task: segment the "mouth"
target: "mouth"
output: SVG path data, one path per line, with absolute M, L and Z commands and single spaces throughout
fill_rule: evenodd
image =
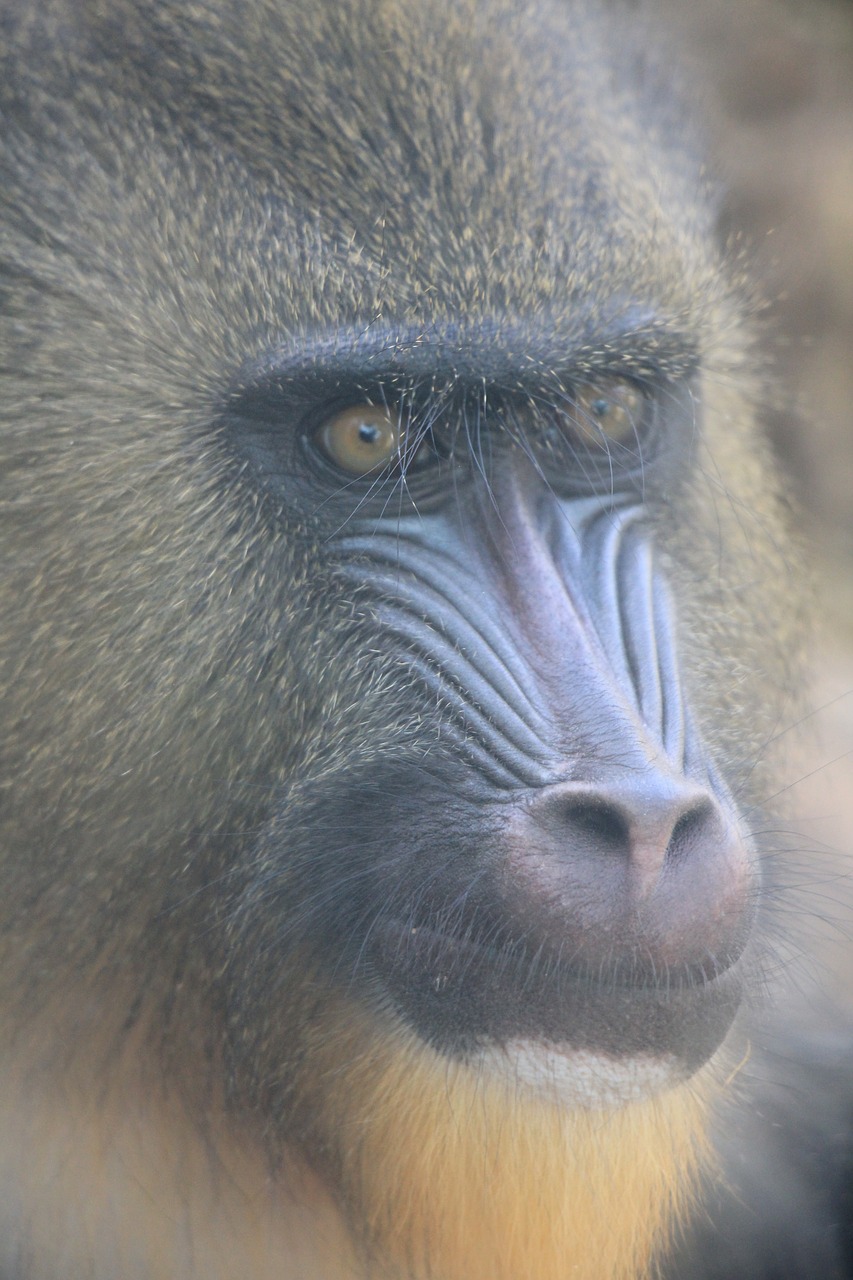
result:
M 704 1064 L 722 1043 L 739 1007 L 742 991 L 741 967 L 736 961 L 719 971 L 672 969 L 653 973 L 649 967 L 603 966 L 593 974 L 560 954 L 522 942 L 500 945 L 422 925 L 387 919 L 376 927 L 371 956 L 376 977 L 399 1016 L 433 1047 L 450 1056 L 467 1058 L 488 1055 L 523 1080 L 532 1057 L 552 1075 L 582 1065 L 599 1077 L 619 1068 L 618 1095 L 624 1095 L 627 1076 L 687 1077 Z

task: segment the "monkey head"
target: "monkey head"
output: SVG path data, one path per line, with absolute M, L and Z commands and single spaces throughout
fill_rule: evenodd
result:
M 508 0 L 346 0 L 345 4 L 120 2 L 108 10 L 57 1 L 11 8 L 3 148 L 4 280 L 10 299 L 2 483 L 17 521 L 2 625 L 11 655 L 3 751 L 15 780 L 5 818 L 5 1006 L 13 1028 L 36 1027 L 39 1046 L 17 1060 L 45 1071 L 83 1062 L 80 1088 L 90 1100 L 118 1074 L 143 1096 L 178 1098 L 186 1134 L 206 1134 L 213 1150 L 257 1148 L 281 1187 L 303 1169 L 326 1187 L 362 1251 L 359 1272 L 440 1280 L 631 1276 L 660 1241 L 700 1153 L 713 1062 L 754 979 L 763 909 L 757 814 L 766 779 L 759 761 L 791 681 L 796 610 L 779 609 L 788 556 L 775 474 L 757 427 L 743 288 L 714 241 L 714 198 L 679 91 L 654 54 L 637 54 L 623 6 L 543 1 L 534 13 Z M 653 47 L 642 17 L 630 29 Z

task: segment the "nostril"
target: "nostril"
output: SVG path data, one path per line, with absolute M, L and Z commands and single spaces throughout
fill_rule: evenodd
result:
M 567 803 L 564 813 L 565 830 L 582 843 L 591 852 L 624 855 L 630 853 L 630 838 L 627 823 L 618 811 L 603 801 L 593 802 L 585 800 Z
M 729 847 L 740 847 L 739 839 L 715 797 L 686 779 L 675 779 L 664 773 L 651 771 L 638 776 L 622 776 L 595 784 L 567 783 L 544 789 L 529 804 L 528 812 L 556 855 L 563 859 L 621 860 L 626 871 L 631 873 L 634 891 L 645 897 L 664 872 L 673 873 L 723 855 Z
M 675 823 L 665 852 L 665 862 L 672 863 L 688 858 L 712 838 L 719 835 L 720 823 L 714 806 L 708 801 L 697 805 L 680 816 Z

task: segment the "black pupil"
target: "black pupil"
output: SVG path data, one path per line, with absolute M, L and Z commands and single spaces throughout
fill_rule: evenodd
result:
M 378 427 L 372 424 L 366 423 L 361 423 L 358 430 L 359 434 L 359 439 L 366 444 L 373 444 L 380 438 L 380 431 Z
M 599 398 L 592 402 L 591 408 L 594 415 L 599 418 L 606 416 L 611 410 L 611 403 L 606 398 Z

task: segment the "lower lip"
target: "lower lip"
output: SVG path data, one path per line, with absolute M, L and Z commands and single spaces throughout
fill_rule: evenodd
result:
M 740 1003 L 741 981 L 738 964 L 709 981 L 678 985 L 673 980 L 652 986 L 593 980 L 565 969 L 526 966 L 509 953 L 420 927 L 408 929 L 398 921 L 385 921 L 375 932 L 373 952 L 375 969 L 382 987 L 403 1019 L 433 1046 L 450 1055 L 476 1061 L 520 1085 L 571 1096 L 580 1105 L 614 1105 L 652 1093 L 690 1075 L 710 1058 L 725 1037 Z

